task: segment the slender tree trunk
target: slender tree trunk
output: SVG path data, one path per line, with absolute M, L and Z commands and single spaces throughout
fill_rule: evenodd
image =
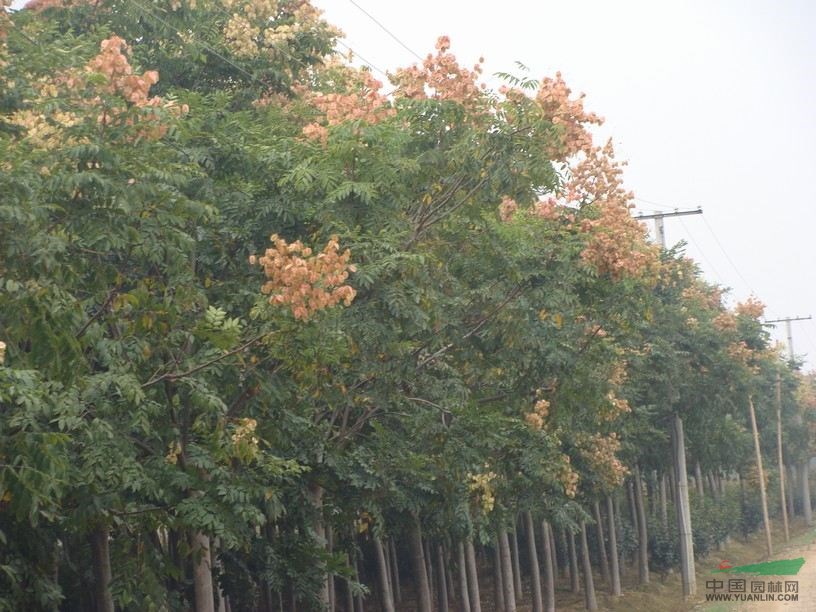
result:
M 688 491 L 688 478 L 686 465 L 685 442 L 682 419 L 675 413 L 673 421 L 672 436 L 674 471 L 674 476 L 676 484 L 675 503 L 677 514 L 678 529 L 680 536 L 681 577 L 685 597 L 693 597 L 696 593 L 696 580 L 692 531 Z
M 424 550 L 429 587 L 432 608 L 435 607 L 436 591 L 437 586 L 436 583 L 436 576 L 434 570 L 433 554 L 429 540 L 425 537 L 424 542 Z
M 773 555 L 773 547 L 769 517 L 765 483 L 765 478 L 762 460 L 759 435 L 757 426 L 754 406 L 752 397 L 749 397 L 749 414 L 752 428 L 755 451 L 755 456 L 758 475 L 763 516 L 763 522 L 766 539 L 767 554 L 769 558 Z
M 796 508 L 798 504 L 796 503 L 797 489 L 797 470 L 796 465 L 791 463 L 787 465 L 787 470 L 788 478 L 786 482 L 786 490 L 788 501 L 788 515 L 792 520 L 796 515 Z
M 447 585 L 447 590 L 449 598 L 455 602 L 456 602 L 457 598 L 454 578 L 453 569 L 452 554 L 446 542 L 443 546 L 442 544 L 444 560 L 444 568 Z
M 627 494 L 629 505 L 629 511 L 631 524 L 634 532 L 639 534 L 638 514 L 635 500 L 634 489 L 634 479 L 631 478 L 626 481 Z
M 535 539 L 535 530 L 532 515 L 530 511 L 524 512 L 525 529 L 527 537 L 528 555 L 530 564 L 532 603 L 532 608 L 533 612 L 543 612 L 543 600 L 541 586 L 541 580 L 540 569 Z
M 512 556 L 510 546 L 508 534 L 506 528 L 502 527 L 499 532 L 499 542 L 501 555 L 502 581 L 504 593 L 504 599 L 506 612 L 517 612 L 516 603 Z
M 813 524 L 813 515 L 810 495 L 809 476 L 809 459 L 807 459 L 801 464 L 800 471 L 800 475 L 802 491 L 802 501 L 803 513 L 806 524 L 809 526 Z
M 395 599 L 395 603 L 401 603 L 402 599 L 399 568 L 395 542 L 393 538 L 389 538 L 389 548 L 391 560 L 392 580 L 392 588 Z
M 389 578 L 389 573 L 385 550 L 382 541 L 380 537 L 373 538 L 377 562 L 378 571 L 382 596 L 382 604 L 384 612 L 395 612 L 395 606 Z
M 562 568 L 562 572 L 564 576 L 569 577 L 570 573 L 570 559 L 568 549 L 568 541 L 566 529 L 562 528 L 559 532 L 561 548 Z
M 459 593 L 460 605 L 460 612 L 471 612 L 470 602 L 469 598 L 465 549 L 464 543 L 460 541 L 457 547 L 457 562 L 459 577 L 459 583 L 460 589 Z
M 586 525 L 583 521 L 581 524 L 581 535 L 580 533 L 584 580 L 585 602 L 587 611 L 594 612 L 598 610 L 593 577 L 586 532 Z
M 315 511 L 316 517 L 313 527 L 318 540 L 324 548 L 327 542 L 325 524 L 323 516 L 323 501 L 324 489 L 317 484 L 313 484 L 308 487 L 309 499 Z M 319 593 L 319 600 L 324 609 L 328 608 L 330 603 L 328 571 L 324 567 L 324 573 L 321 586 Z
M 193 571 L 195 612 L 215 612 L 213 585 L 209 553 L 210 545 L 210 540 L 208 536 L 200 532 L 195 532 L 192 537 Z
M 465 549 L 467 573 L 467 579 L 469 600 L 471 612 L 481 612 L 481 605 L 476 558 L 475 552 L 472 540 L 468 539 L 465 544 Z
M 638 549 L 639 571 L 639 584 L 648 584 L 650 580 L 648 561 L 648 538 L 646 517 L 642 494 L 642 479 L 640 469 L 636 465 L 634 473 L 634 494 L 638 519 L 638 535 L 639 545 Z
M 411 525 L 411 542 L 417 598 L 419 612 L 432 612 L 432 601 L 427 572 L 422 535 L 421 529 L 418 520 L 414 518 Z
M 346 601 L 344 610 L 347 612 L 355 612 L 354 600 L 354 596 L 351 585 L 352 579 L 348 577 L 345 581 L 345 597 Z M 347 553 L 346 558 L 346 562 L 350 567 L 354 567 L 351 562 L 350 558 Z M 271 606 L 269 612 L 272 612 Z
M 570 577 L 571 591 L 576 594 L 580 593 L 580 581 L 578 571 L 578 564 L 575 541 L 575 535 L 570 531 L 568 534 L 568 540 L 569 562 Z
M 705 493 L 701 467 L 699 461 L 695 461 L 695 483 L 698 495 L 701 497 L 705 497 Z
M 521 572 L 519 555 L 518 534 L 517 527 L 507 535 L 510 541 L 512 557 L 512 562 L 514 582 L 514 586 L 516 601 L 521 601 L 523 597 Z
M 504 585 L 502 563 L 502 556 L 500 542 L 500 538 L 497 536 L 495 543 L 494 566 L 494 591 L 495 607 L 498 612 L 506 612 L 505 590 Z
M 355 612 L 364 612 L 364 602 L 362 594 L 357 594 L 354 599 L 354 608 Z M 355 553 L 354 560 L 354 566 L 353 564 L 355 578 L 358 582 L 362 582 L 361 577 L 357 556 Z
M 555 585 L 554 558 L 554 539 L 552 529 L 550 525 L 547 521 L 542 521 L 541 529 L 543 540 L 544 561 L 545 583 L 545 601 L 544 599 L 545 612 L 555 612 L 555 597 L 554 593 Z
M 604 529 L 599 501 L 596 499 L 593 503 L 593 511 L 596 524 L 595 531 L 597 535 L 597 543 L 599 552 L 601 573 L 602 579 L 608 583 L 610 579 L 609 563 L 606 548 Z
M 99 524 L 94 528 L 89 537 L 91 546 L 94 586 L 94 599 L 97 612 L 114 612 L 114 604 L 110 586 L 112 578 L 109 543 L 109 529 L 107 525 Z
M 664 530 L 668 530 L 668 515 L 667 492 L 667 477 L 665 472 L 661 474 L 660 481 L 660 508 L 661 524 Z
M 607 495 L 606 500 L 609 538 L 609 555 L 611 563 L 610 568 L 611 578 L 610 582 L 612 596 L 618 596 L 622 595 L 621 586 L 619 560 L 619 556 L 617 544 L 616 525 L 614 510 L 614 506 L 611 495 Z
M 329 612 L 335 612 L 336 606 L 336 601 L 335 578 L 333 573 L 327 573 L 327 585 L 329 600 Z M 326 543 L 327 549 L 330 554 L 334 552 L 334 535 L 332 525 L 326 525 Z
M 776 418 L 778 462 L 781 510 L 782 510 L 783 525 L 785 542 L 789 542 L 789 535 L 788 512 L 786 502 L 785 480 L 786 476 L 783 456 L 782 441 L 781 399 L 781 382 L 780 373 L 776 374 Z
M 446 566 L 443 548 L 441 544 L 437 544 L 436 548 L 438 577 L 438 594 L 439 608 L 440 612 L 449 612 L 448 589 L 448 585 L 446 573 Z

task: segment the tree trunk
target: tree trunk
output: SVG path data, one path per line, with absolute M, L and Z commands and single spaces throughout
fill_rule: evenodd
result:
M 355 612 L 354 597 L 351 584 L 352 580 L 350 577 L 345 580 L 345 596 L 346 601 L 344 610 L 347 612 Z M 346 561 L 349 566 L 353 568 L 354 567 L 351 562 L 347 554 Z M 269 612 L 272 612 L 271 606 Z
M 699 461 L 695 461 L 695 483 L 698 494 L 701 498 L 705 496 L 705 493 L 701 467 Z
M 614 510 L 614 506 L 611 495 L 607 495 L 606 500 L 609 538 L 609 555 L 611 562 L 610 568 L 611 578 L 611 592 L 613 596 L 619 596 L 622 594 L 621 585 L 618 548 L 617 543 L 616 524 Z
M 309 499 L 315 511 L 316 516 L 313 527 L 318 540 L 324 548 L 326 545 L 326 535 L 325 524 L 323 516 L 323 501 L 324 489 L 320 486 L 316 484 L 311 484 L 308 488 Z M 328 608 L 330 603 L 329 592 L 329 587 L 328 572 L 324 567 L 324 573 L 321 586 L 319 593 L 319 600 L 324 610 Z
M 200 532 L 195 532 L 192 537 L 193 571 L 194 590 L 195 612 L 215 612 L 212 574 L 209 555 L 210 541 L 208 536 Z
M 634 472 L 634 494 L 638 519 L 638 542 L 639 540 L 638 552 L 639 582 L 641 585 L 650 583 L 648 560 L 648 538 L 646 517 L 642 494 L 642 479 L 640 469 L 636 466 Z
M 424 540 L 424 550 L 426 565 L 426 569 L 428 578 L 429 590 L 431 598 L 431 604 L 432 608 L 435 607 L 435 602 L 437 595 L 436 575 L 434 571 L 434 566 L 433 555 L 429 541 L 426 537 Z
M 545 612 L 555 612 L 555 598 L 554 591 L 555 587 L 554 554 L 554 539 L 552 529 L 550 525 L 547 521 L 542 521 L 542 528 L 544 556 L 545 586 Z
M 570 531 L 567 536 L 568 542 L 570 579 L 571 591 L 576 594 L 580 593 L 580 581 L 578 571 L 578 564 L 575 541 L 575 535 Z
M 796 502 L 796 492 L 797 488 L 796 484 L 797 478 L 797 469 L 795 464 L 788 464 L 786 469 L 788 477 L 786 481 L 786 491 L 788 502 L 788 515 L 791 520 L 796 516 L 796 508 L 798 504 Z
M 459 577 L 459 584 L 460 588 L 459 592 L 460 606 L 460 612 L 471 612 L 468 589 L 467 570 L 466 564 L 465 549 L 464 543 L 460 541 L 457 547 L 457 562 Z
M 780 494 L 780 501 L 782 513 L 783 525 L 785 542 L 789 542 L 789 534 L 788 513 L 786 501 L 785 480 L 786 476 L 783 456 L 782 441 L 781 399 L 781 379 L 779 373 L 776 374 L 776 412 L 777 446 Z
M 593 503 L 593 511 L 596 524 L 595 529 L 600 560 L 600 566 L 602 579 L 608 583 L 610 579 L 609 561 L 607 555 L 604 530 L 599 501 L 595 500 Z
M 494 595 L 495 607 L 497 612 L 506 612 L 506 606 L 502 564 L 502 556 L 500 542 L 498 535 L 495 542 L 494 559 Z
M 472 540 L 468 539 L 465 545 L 465 549 L 467 573 L 467 579 L 469 600 L 471 612 L 481 612 L 481 606 L 476 557 Z
M 505 608 L 506 612 L 517 612 L 516 603 L 512 556 L 510 546 L 508 534 L 506 528 L 502 527 L 499 532 L 499 543 L 501 556 L 502 580 L 504 595 Z
M 444 568 L 447 586 L 448 597 L 455 602 L 457 600 L 456 591 L 453 574 L 453 569 L 452 554 L 446 542 L 443 546 L 442 544 L 444 560 Z
M 354 608 L 355 612 L 364 612 L 364 602 L 362 594 L 357 594 L 354 599 Z M 361 577 L 357 555 L 355 554 L 354 558 L 354 562 L 353 566 L 355 578 L 358 582 L 362 582 Z
M 668 530 L 668 515 L 667 492 L 667 475 L 662 472 L 660 479 L 660 506 L 661 524 L 664 530 Z
M 418 521 L 415 517 L 412 522 L 410 531 L 414 574 L 415 576 L 418 607 L 419 612 L 432 612 L 432 600 L 427 573 L 421 529 Z
M 568 541 L 566 529 L 562 528 L 559 530 L 562 567 L 562 574 L 569 578 L 570 572 L 570 559 L 568 549 Z
M 395 599 L 395 603 L 401 603 L 402 599 L 399 568 L 398 561 L 394 539 L 390 537 L 389 542 L 389 550 L 391 559 L 392 581 L 392 589 Z
M 594 612 L 598 610 L 593 577 L 586 532 L 586 525 L 583 521 L 581 524 L 581 532 L 580 536 L 581 542 L 582 560 L 584 579 L 585 603 L 587 611 Z
M 335 576 L 331 573 L 327 573 L 327 585 L 329 600 L 329 612 L 335 612 L 336 606 Z M 326 528 L 326 543 L 327 549 L 330 554 L 334 552 L 334 535 L 332 526 L 328 525 Z
M 674 475 L 676 484 L 675 503 L 680 541 L 681 573 L 684 597 L 688 598 L 696 595 L 696 580 L 692 531 L 688 491 L 688 478 L 686 464 L 685 443 L 682 419 L 675 413 L 673 421 L 672 436 Z
M 629 505 L 629 511 L 631 524 L 634 532 L 639 534 L 638 516 L 635 499 L 633 478 L 629 478 L 626 483 L 627 494 Z
M 382 607 L 385 612 L 395 612 L 395 606 L 389 578 L 389 574 L 385 551 L 382 541 L 380 537 L 374 537 L 373 539 L 376 554 L 378 571 L 382 596 Z
M 809 459 L 807 459 L 801 464 L 800 475 L 802 491 L 802 504 L 805 521 L 808 526 L 812 525 L 813 519 L 812 507 L 811 503 L 809 481 Z
M 760 444 L 759 434 L 757 426 L 754 406 L 752 397 L 749 397 L 749 413 L 752 429 L 755 451 L 756 466 L 758 474 L 763 517 L 763 522 L 766 540 L 767 553 L 769 559 L 773 554 L 773 547 L 768 510 L 765 481 Z
M 443 548 L 441 544 L 437 544 L 436 549 L 437 562 L 438 580 L 438 600 L 439 604 L 438 608 L 440 612 L 449 612 L 448 587 L 446 572 L 446 566 Z
M 524 513 L 525 529 L 527 537 L 528 554 L 530 566 L 532 601 L 532 608 L 533 612 L 543 612 L 543 600 L 541 586 L 541 580 L 540 569 L 535 539 L 535 530 L 531 512 L 529 511 Z
M 114 604 L 110 586 L 112 578 L 109 543 L 109 529 L 107 525 L 99 524 L 94 528 L 89 537 L 91 546 L 94 586 L 94 599 L 97 612 L 114 612 Z
M 510 541 L 512 557 L 512 563 L 514 582 L 514 586 L 516 601 L 521 601 L 523 596 L 521 573 L 519 555 L 518 534 L 517 527 L 507 535 Z

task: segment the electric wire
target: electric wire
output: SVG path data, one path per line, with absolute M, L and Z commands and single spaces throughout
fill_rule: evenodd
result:
M 353 0 L 348 1 L 357 8 L 401 46 L 415 57 L 421 62 L 425 59 L 412 49 L 398 37 L 388 28 L 381 22 L 365 9 Z

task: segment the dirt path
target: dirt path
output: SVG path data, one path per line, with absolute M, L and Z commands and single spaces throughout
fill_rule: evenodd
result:
M 794 602 L 785 601 L 763 602 L 755 602 L 738 605 L 729 609 L 741 612 L 767 612 L 812 611 L 816 610 L 816 542 L 812 541 L 809 543 L 791 547 L 774 557 L 778 559 L 792 559 L 800 557 L 805 558 L 805 563 L 796 576 L 778 577 L 770 576 L 752 578 L 758 580 L 763 580 L 768 583 L 779 581 L 784 585 L 785 581 L 791 581 L 798 582 L 798 601 Z M 747 579 L 750 586 L 752 577 L 748 576 Z

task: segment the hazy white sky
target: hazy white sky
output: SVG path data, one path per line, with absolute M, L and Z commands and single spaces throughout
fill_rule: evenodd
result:
M 557 2 L 513 0 L 418 0 L 396 2 L 368 0 L 312 0 L 326 12 L 327 19 L 347 32 L 345 44 L 377 69 L 386 71 L 415 62 L 416 58 L 360 10 L 355 3 L 370 13 L 413 51 L 424 57 L 441 33 L 451 36 L 452 50 L 466 66 L 485 56 L 485 74 L 513 70 L 515 60 L 529 66 L 534 77 L 561 72 L 575 92 L 586 92 L 588 108 L 607 118 L 598 138 L 613 137 L 619 158 L 629 160 L 625 182 L 636 194 L 640 212 L 702 206 L 705 214 L 666 220 L 668 244 L 686 240 L 688 254 L 698 261 L 709 280 L 732 288 L 732 300 L 742 300 L 752 293 L 766 303 L 768 318 L 816 314 L 816 287 L 812 268 L 816 262 L 816 35 L 816 3 L 811 0 L 561 0 Z M 816 368 L 816 321 L 794 322 L 794 345 L 797 355 L 808 354 L 806 368 Z M 784 325 L 773 336 L 784 339 Z
M 517 60 L 530 67 L 533 77 L 561 72 L 574 91 L 587 93 L 586 107 L 607 118 L 599 137 L 613 137 L 619 158 L 629 160 L 625 182 L 636 194 L 640 212 L 702 206 L 704 215 L 665 220 L 668 244 L 686 240 L 688 254 L 698 261 L 708 279 L 732 288 L 733 299 L 742 300 L 752 293 L 766 303 L 769 318 L 816 314 L 816 289 L 812 267 L 816 264 L 816 54 L 816 2 L 809 0 L 562 0 L 553 3 L 510 0 L 379 2 L 368 0 L 313 0 L 346 34 L 345 44 L 383 72 L 413 63 L 417 59 L 354 5 L 360 5 L 421 57 L 430 52 L 439 34 L 450 35 L 453 51 L 464 65 L 471 65 L 482 54 L 486 59 L 485 74 L 513 70 Z M 799 356 L 809 352 L 807 369 L 816 368 L 816 323 L 794 322 L 794 349 Z M 774 336 L 784 339 L 784 325 Z

